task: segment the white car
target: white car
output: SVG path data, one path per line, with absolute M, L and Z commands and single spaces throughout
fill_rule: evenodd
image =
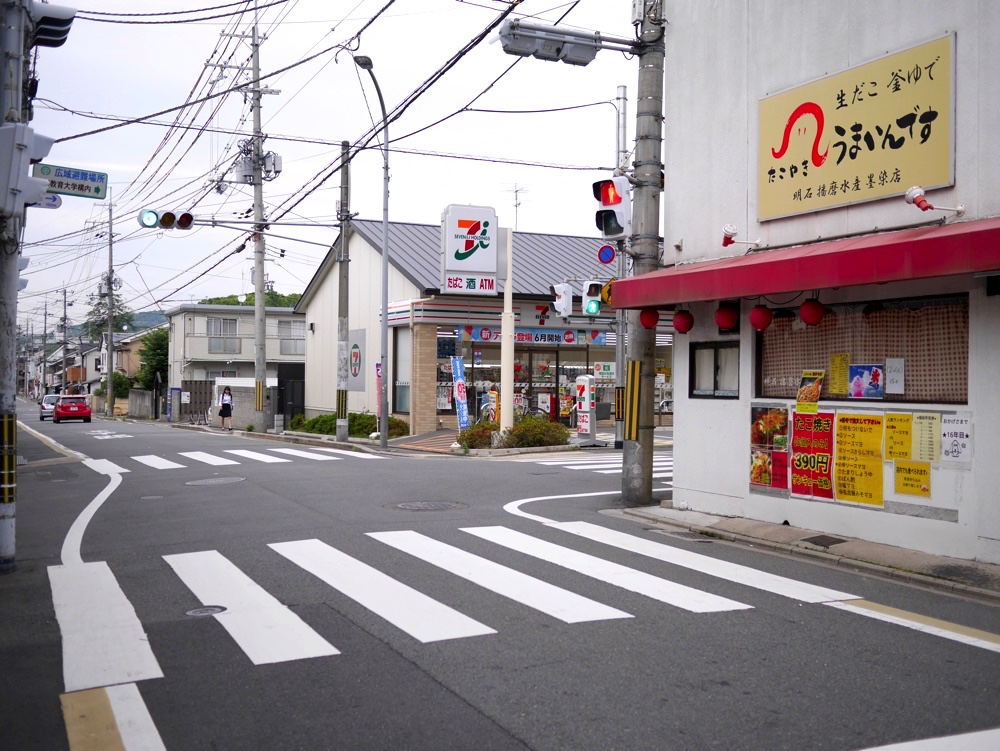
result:
M 47 418 L 52 418 L 55 404 L 61 396 L 58 394 L 47 394 L 42 397 L 40 404 L 40 421 L 43 421 Z

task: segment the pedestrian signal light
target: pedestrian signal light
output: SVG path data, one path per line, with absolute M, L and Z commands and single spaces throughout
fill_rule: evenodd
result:
M 603 238 L 607 240 L 625 239 L 631 235 L 631 202 L 629 196 L 630 185 L 627 177 L 617 176 L 609 179 L 601 180 L 593 183 L 593 193 L 600 206 L 595 216 L 597 228 L 601 231 Z
M 582 294 L 582 302 L 583 312 L 590 317 L 597 316 L 601 310 L 601 298 L 603 285 L 600 281 L 593 280 L 584 282 Z
M 572 286 L 566 283 L 561 283 L 550 286 L 550 290 L 555 298 L 552 308 L 556 314 L 564 318 L 568 318 L 572 313 Z
M 139 225 L 145 228 L 174 229 L 188 230 L 192 228 L 195 218 L 192 212 L 177 210 L 143 209 L 138 216 Z

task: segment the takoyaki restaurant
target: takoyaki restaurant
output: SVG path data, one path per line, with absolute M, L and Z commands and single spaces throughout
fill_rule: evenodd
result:
M 779 522 L 952 556 L 1000 562 L 1000 507 L 992 490 L 1000 485 L 1000 392 L 1000 218 L 942 223 L 683 264 L 615 282 L 612 291 L 617 307 L 673 310 L 675 429 L 674 500 L 695 510 Z

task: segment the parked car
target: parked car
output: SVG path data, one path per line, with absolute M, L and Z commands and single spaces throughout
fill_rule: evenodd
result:
M 79 419 L 87 423 L 91 422 L 92 412 L 85 396 L 61 396 L 55 404 L 52 419 L 53 423 L 58 423 L 63 420 L 72 419 Z
M 54 407 L 59 398 L 60 394 L 47 394 L 42 397 L 40 404 L 40 420 L 43 421 L 47 418 L 52 418 Z

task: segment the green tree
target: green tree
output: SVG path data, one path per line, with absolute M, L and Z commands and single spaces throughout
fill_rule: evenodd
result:
M 132 387 L 132 380 L 123 373 L 116 371 L 113 373 L 114 383 L 114 392 L 116 400 L 128 399 L 129 391 Z M 94 391 L 95 395 L 102 396 L 106 395 L 107 378 L 105 377 Z
M 303 294 L 301 293 L 282 294 L 272 290 L 265 293 L 265 305 L 268 307 L 294 307 Z M 232 305 L 236 306 L 240 305 L 253 307 L 255 304 L 255 294 L 250 292 L 242 303 L 239 301 L 238 296 L 234 294 L 218 297 L 202 299 L 199 304 Z
M 83 325 L 83 330 L 90 341 L 98 341 L 108 328 L 108 297 L 94 297 Z M 113 317 L 113 332 L 120 332 L 132 329 L 134 312 L 125 305 L 120 295 L 115 295 L 112 311 Z
M 162 386 L 167 386 L 168 368 L 169 334 L 168 328 L 164 327 L 152 331 L 143 338 L 140 353 L 140 367 L 136 375 L 136 383 L 139 388 L 146 390 L 154 390 L 156 385 L 156 373 L 160 373 L 160 381 Z

